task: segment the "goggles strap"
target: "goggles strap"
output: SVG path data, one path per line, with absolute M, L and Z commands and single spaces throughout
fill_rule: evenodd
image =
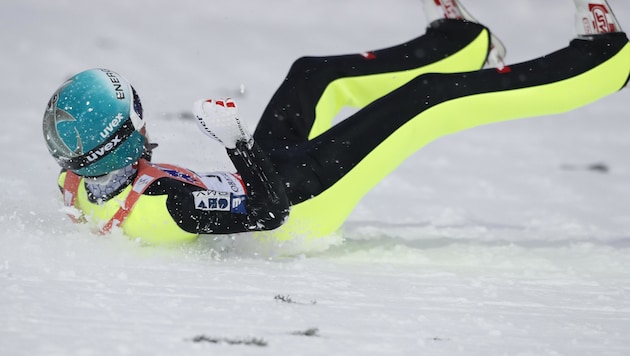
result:
M 77 170 L 90 165 L 102 159 L 110 152 L 114 150 L 118 147 L 130 137 L 136 129 L 135 128 L 130 117 L 104 142 L 86 153 L 80 156 L 69 159 L 60 158 L 58 161 L 60 165 L 64 168 L 72 170 Z

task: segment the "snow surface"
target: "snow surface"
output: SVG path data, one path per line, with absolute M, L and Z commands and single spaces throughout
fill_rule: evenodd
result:
M 264 1 L 138 0 L 132 1 L 24 0 L 0 2 L 1 79 L 0 100 L 4 121 L 0 135 L 1 158 L 5 171 L 0 180 L 0 355 L 629 355 L 630 347 L 630 146 L 627 90 L 571 113 L 486 126 L 443 138 L 417 153 L 369 194 L 351 216 L 340 236 L 314 241 L 295 241 L 284 244 L 258 241 L 247 235 L 231 238 L 202 238 L 198 243 L 175 249 L 143 247 L 118 235 L 100 239 L 65 219 L 55 184 L 58 167 L 48 155 L 41 134 L 41 117 L 50 94 L 71 74 L 91 67 L 107 67 L 125 74 L 141 93 L 153 140 L 160 142 L 155 161 L 177 163 L 199 170 L 231 168 L 219 147 L 206 141 L 189 120 L 180 118 L 197 98 L 234 96 L 251 127 L 297 56 L 357 52 L 398 44 L 424 32 L 425 23 L 419 0 L 268 0 Z M 468 8 L 508 45 L 508 62 L 524 61 L 564 47 L 574 35 L 571 0 L 467 1 Z M 623 27 L 630 28 L 630 7 L 627 0 L 610 0 Z M 591 169 L 593 164 L 604 164 L 608 172 Z

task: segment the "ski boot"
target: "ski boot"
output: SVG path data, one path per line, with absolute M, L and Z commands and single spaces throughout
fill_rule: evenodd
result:
M 442 18 L 465 20 L 470 22 L 481 23 L 472 16 L 461 4 L 459 0 L 423 0 L 423 5 L 426 18 L 429 23 Z M 500 70 L 504 68 L 504 59 L 506 55 L 506 49 L 502 42 L 493 34 L 491 32 L 491 46 L 486 65 L 489 67 L 495 67 Z

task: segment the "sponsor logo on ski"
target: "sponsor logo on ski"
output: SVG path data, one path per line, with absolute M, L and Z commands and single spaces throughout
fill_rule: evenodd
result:
M 608 9 L 604 5 L 598 4 L 589 4 L 589 10 L 591 11 L 593 18 L 593 26 L 596 33 L 606 33 L 615 31 L 614 24 L 610 24 L 607 17 L 608 13 Z
M 445 14 L 445 17 L 451 19 L 462 19 L 463 17 L 460 11 L 459 10 L 457 3 L 453 0 L 436 0 L 442 8 Z

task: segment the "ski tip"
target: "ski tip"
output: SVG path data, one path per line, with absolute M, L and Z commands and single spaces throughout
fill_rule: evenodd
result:
M 578 36 L 585 36 L 609 33 L 618 32 L 623 32 L 620 25 L 615 16 L 610 6 L 606 0 L 574 0 L 576 8 L 575 30 L 576 30 Z

